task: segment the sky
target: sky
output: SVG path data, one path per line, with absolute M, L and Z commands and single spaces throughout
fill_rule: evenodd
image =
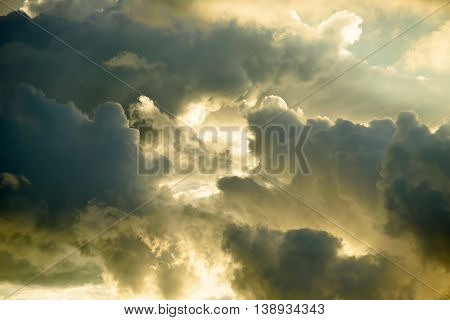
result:
M 296 0 L 263 1 L 137 0 L 0 0 L 0 296 L 10 299 L 442 299 L 450 295 L 450 5 L 444 0 L 313 1 Z M 302 136 L 300 165 L 269 171 L 275 154 L 289 157 L 289 146 L 278 142 L 294 140 L 291 129 Z M 269 122 L 279 134 L 277 141 L 266 128 Z

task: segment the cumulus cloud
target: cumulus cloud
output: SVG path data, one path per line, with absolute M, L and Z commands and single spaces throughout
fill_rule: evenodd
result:
M 306 125 L 310 127 L 311 132 L 304 146 L 304 154 L 310 165 L 313 174 L 310 178 L 302 176 L 298 169 L 292 175 L 299 174 L 292 184 L 305 192 L 309 189 L 315 190 L 310 194 L 322 195 L 329 205 L 336 203 L 337 198 L 356 200 L 366 204 L 376 204 L 377 200 L 376 184 L 380 177 L 381 163 L 390 140 L 396 129 L 393 121 L 389 119 L 372 120 L 368 125 L 363 125 L 344 119 L 338 119 L 333 123 L 325 118 L 306 119 L 301 110 L 294 111 L 288 109 L 284 100 L 279 97 L 270 96 L 264 99 L 260 107 L 247 115 L 248 124 L 255 134 L 249 145 L 250 149 L 260 158 L 272 158 L 274 147 L 277 153 L 289 153 L 279 146 L 282 136 L 277 142 L 267 136 L 273 133 L 269 130 L 260 130 L 265 125 L 280 129 L 283 134 L 289 134 L 291 127 L 297 128 L 297 134 Z M 325 192 L 331 188 L 335 189 L 333 193 Z
M 354 299 L 411 298 L 410 288 L 399 285 L 400 279 L 388 262 L 378 257 L 369 255 L 358 257 L 342 257 L 337 254 L 341 245 L 340 240 L 326 232 L 309 229 L 290 230 L 285 232 L 279 232 L 268 229 L 245 226 L 230 225 L 225 231 L 223 247 L 232 257 L 238 266 L 234 273 L 233 285 L 242 297 L 249 299 Z
M 338 41 L 339 53 L 341 55 L 346 55 L 350 54 L 347 47 L 353 44 L 358 41 L 360 36 L 362 32 L 362 27 L 363 19 L 354 13 L 346 11 L 340 11 L 335 13 L 327 19 L 322 22 L 318 27 L 318 31 L 326 37 L 330 37 L 331 41 Z
M 129 128 L 127 119 L 121 105 L 114 103 L 106 103 L 96 108 L 94 121 L 90 119 L 71 103 L 61 104 L 45 97 L 43 93 L 27 85 L 20 85 L 11 96 L 10 100 L 3 104 L 1 110 L 1 128 L 2 138 L 1 147 L 3 155 L 0 161 L 4 171 L 24 176 L 31 182 L 24 192 L 34 201 L 43 201 L 50 211 L 81 207 L 88 201 L 93 199 L 122 207 L 130 207 L 139 200 L 139 194 L 143 195 L 142 187 L 137 188 L 138 181 L 137 170 L 138 131 Z
M 0 163 L 2 169 L 0 195 L 0 218 L 1 282 L 24 283 L 35 276 L 58 256 L 62 256 L 79 244 L 80 238 L 73 228 L 78 224 L 82 211 L 93 201 L 127 210 L 131 209 L 149 195 L 150 182 L 137 176 L 138 131 L 130 128 L 122 106 L 116 103 L 105 103 L 96 108 L 92 120 L 72 103 L 59 103 L 46 97 L 44 93 L 28 85 L 20 84 L 2 102 L 0 110 L 0 123 L 2 139 L 0 145 L 2 152 Z M 102 282 L 102 267 L 95 258 L 80 257 L 77 261 L 65 261 L 37 279 L 36 284 L 55 286 L 83 285 Z
M 401 113 L 397 121 L 397 130 L 386 152 L 381 173 L 383 177 L 380 187 L 384 197 L 386 208 L 389 213 L 386 229 L 392 236 L 399 237 L 407 235 L 412 235 L 426 260 L 440 263 L 449 271 L 450 265 L 450 257 L 448 248 L 450 244 L 450 195 L 449 191 L 450 171 L 450 141 L 447 123 L 434 133 L 418 121 L 417 116 L 413 113 Z

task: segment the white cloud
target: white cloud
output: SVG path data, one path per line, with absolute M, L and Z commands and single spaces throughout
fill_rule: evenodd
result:
M 117 0 L 98 0 L 94 1 L 86 0 L 25 0 L 17 1 L 17 3 L 22 3 L 22 7 L 19 9 L 33 17 L 38 16 L 40 14 L 50 14 L 67 18 L 78 19 L 88 16 L 97 12 L 103 12 L 105 8 L 111 8 L 117 4 Z
M 295 20 L 293 21 L 297 21 L 301 22 L 301 19 L 297 12 L 298 11 L 293 10 L 291 12 L 290 10 L 290 15 L 291 19 Z
M 431 70 L 437 73 L 450 72 L 450 26 L 450 22 L 448 22 L 432 33 L 421 38 L 413 44 L 410 50 L 406 52 L 403 62 L 406 69 L 410 71 L 426 71 Z
M 127 51 L 123 51 L 118 54 L 105 62 L 104 61 L 104 65 L 111 69 L 120 68 L 124 68 L 134 70 L 149 70 L 155 66 L 151 64 L 143 57 L 141 57 L 136 54 L 132 52 Z
M 335 13 L 325 20 L 321 22 L 318 28 L 318 32 L 324 36 L 329 37 L 331 41 L 336 41 L 338 45 L 340 55 L 348 55 L 349 53 L 347 49 L 348 47 L 358 41 L 360 36 L 362 32 L 362 27 L 363 19 L 354 13 L 344 10 Z

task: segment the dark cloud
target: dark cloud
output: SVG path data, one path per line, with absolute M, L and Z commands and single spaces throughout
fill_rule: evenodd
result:
M 119 83 L 104 72 L 80 57 L 71 50 L 63 46 L 49 35 L 31 24 L 31 23 L 16 13 L 12 13 L 5 17 L 0 17 L 0 40 L 1 72 L 2 92 L 8 92 L 18 83 L 22 82 L 30 84 L 42 90 L 51 97 L 61 101 L 73 101 L 85 111 L 92 111 L 97 105 L 106 101 L 114 101 L 129 102 L 136 98 L 136 93 Z M 99 63 L 116 55 L 118 49 L 110 35 L 92 21 L 83 23 L 44 15 L 36 18 L 36 22 L 51 32 L 60 36 Z M 141 88 L 130 79 L 128 79 L 131 84 Z M 69 30 L 79 30 L 76 34 Z
M 22 189 L 30 199 L 43 200 L 50 210 L 60 210 L 81 207 L 88 201 L 94 199 L 107 203 L 124 207 L 130 206 L 138 200 L 140 192 L 136 186 L 140 180 L 137 174 L 137 159 L 138 131 L 128 127 L 128 121 L 121 106 L 114 103 L 106 103 L 97 107 L 94 112 L 94 120 L 90 119 L 71 103 L 61 104 L 45 97 L 43 93 L 27 85 L 20 85 L 11 96 L 10 100 L 2 103 L 1 112 L 1 146 L 2 154 L 0 165 L 4 171 L 23 176 L 31 183 Z
M 4 170 L 0 177 L 0 219 L 1 223 L 0 238 L 1 262 L 4 267 L 0 281 L 23 283 L 35 276 L 52 261 L 83 245 L 94 235 L 105 230 L 117 219 L 143 202 L 151 193 L 152 184 L 159 180 L 138 175 L 137 164 L 139 131 L 131 128 L 120 104 L 108 102 L 100 105 L 94 110 L 92 120 L 72 103 L 62 104 L 48 98 L 41 92 L 28 85 L 20 84 L 2 102 L 0 115 L 1 149 L 0 167 Z M 127 229 L 90 247 L 84 249 L 80 261 L 94 260 L 87 266 L 79 266 L 71 260 L 66 261 L 36 280 L 36 284 L 63 286 L 100 282 L 102 273 L 106 270 L 111 273 L 120 286 L 138 292 L 150 267 L 160 261 L 142 241 Z M 86 214 L 97 222 L 86 226 Z M 128 269 L 131 260 L 134 269 Z M 91 237 L 85 236 L 89 230 Z
M 186 19 L 192 13 L 208 7 L 200 2 L 160 1 L 117 1 L 103 0 L 99 2 L 66 0 L 62 1 L 30 1 L 28 7 L 40 14 L 32 19 L 101 65 L 107 63 L 124 52 L 132 52 L 142 68 L 114 68 L 114 73 L 139 91 L 155 100 L 165 109 L 177 114 L 190 102 L 205 99 L 238 101 L 256 97 L 260 102 L 265 95 L 278 94 L 292 104 L 356 62 L 350 54 L 344 59 L 339 52 L 350 44 L 342 35 L 346 27 L 357 35 L 361 18 L 348 11 L 340 11 L 332 18 L 324 20 L 320 27 L 287 24 L 285 29 L 273 25 L 243 24 L 228 17 L 198 24 L 198 16 Z M 8 91 L 10 83 L 27 82 L 59 101 L 73 101 L 85 111 L 90 111 L 103 101 L 116 101 L 125 106 L 136 99 L 138 94 L 61 44 L 17 14 L 13 13 L 0 19 L 0 80 Z M 398 105 L 412 107 L 424 105 L 429 94 L 437 95 L 439 101 L 445 101 L 445 93 L 431 93 L 428 87 L 414 78 L 392 76 L 386 71 L 361 65 L 353 78 L 335 84 L 324 94 L 318 95 L 301 105 L 310 115 L 325 114 L 333 118 L 344 117 L 366 121 L 374 117 L 393 116 L 400 110 Z M 443 115 L 443 110 L 434 103 L 429 114 L 420 114 L 428 119 Z M 169 25 L 147 22 L 156 17 L 169 21 Z M 145 19 L 135 19 L 137 14 Z
M 233 286 L 244 298 L 255 299 L 371 299 L 394 298 L 409 298 L 407 287 L 403 287 L 399 276 L 387 261 L 375 256 L 368 255 L 357 257 L 342 257 L 337 253 L 341 246 L 340 240 L 325 232 L 307 229 L 290 230 L 286 232 L 279 232 L 262 228 L 253 228 L 246 226 L 231 225 L 225 230 L 223 247 L 232 257 L 238 266 L 234 273 Z
M 380 188 L 384 196 L 386 208 L 389 214 L 386 229 L 390 235 L 397 237 L 412 234 L 427 261 L 434 261 L 443 265 L 446 269 L 450 270 L 450 190 L 449 186 L 450 176 L 450 137 L 448 129 L 448 124 L 441 127 L 435 133 L 431 133 L 429 129 L 418 121 L 416 115 L 412 113 L 401 113 L 397 121 L 397 130 L 387 150 L 383 163 L 382 175 L 383 179 L 380 183 Z
M 284 119 L 279 117 L 277 125 L 285 134 L 289 132 L 289 126 L 294 125 L 300 130 L 307 124 L 312 130 L 304 148 L 304 154 L 310 165 L 313 174 L 305 177 L 297 166 L 293 172 L 284 171 L 280 174 L 271 174 L 263 170 L 264 175 L 269 176 L 291 194 L 302 199 L 328 216 L 344 224 L 351 218 L 360 232 L 365 234 L 366 228 L 382 224 L 382 209 L 377 184 L 381 177 L 380 172 L 385 151 L 395 130 L 395 123 L 391 120 L 373 120 L 366 126 L 342 119 L 338 119 L 335 123 L 322 119 L 313 119 L 305 120 L 289 111 Z M 269 226 L 280 228 L 296 225 L 321 226 L 323 221 L 288 193 L 272 186 L 256 174 L 252 174 L 248 177 L 228 177 L 218 180 L 217 186 L 223 195 L 223 207 L 250 221 Z M 269 158 L 273 155 L 264 151 L 271 150 L 270 145 L 273 141 L 261 135 L 260 127 L 256 127 L 254 140 L 249 142 L 250 150 L 260 159 Z M 278 109 L 268 113 L 264 110 L 252 112 L 248 119 L 250 125 L 262 124 L 284 109 Z M 287 151 L 274 143 L 277 153 L 288 154 L 293 150 Z M 256 117 L 261 118 L 255 122 Z M 261 168 L 254 170 L 259 172 Z
M 305 147 L 305 153 L 310 163 L 314 178 L 317 182 L 317 188 L 322 189 L 318 192 L 326 198 L 326 190 L 330 185 L 334 185 L 339 196 L 348 201 L 357 201 L 374 207 L 378 200 L 376 184 L 380 177 L 381 163 L 384 157 L 384 153 L 395 130 L 395 126 L 392 120 L 373 120 L 366 126 L 342 119 L 338 119 L 335 123 L 327 128 L 321 129 L 321 123 L 317 120 L 310 120 L 306 123 L 314 129 Z M 302 186 L 304 178 L 299 175 L 295 182 Z
M 271 189 L 261 183 L 256 181 L 256 177 L 247 177 L 245 178 L 234 176 L 220 178 L 217 182 L 217 186 L 223 197 L 219 199 L 225 212 L 231 212 L 235 214 L 238 221 L 243 221 L 275 226 L 285 225 L 288 221 L 304 214 L 304 210 L 299 208 L 298 203 L 295 202 L 285 193 L 276 189 Z M 281 206 L 285 209 L 282 211 L 278 210 Z
M 205 28 L 186 22 L 167 29 L 136 22 L 117 8 L 100 12 L 93 10 L 81 20 L 53 13 L 67 10 L 56 10 L 44 11 L 33 20 L 99 64 L 107 63 L 124 52 L 130 52 L 155 68 L 122 68 L 113 70 L 116 75 L 144 94 L 155 100 L 166 109 L 176 113 L 188 102 L 208 97 L 234 99 L 243 98 L 261 85 L 282 81 L 285 77 L 306 81 L 325 68 L 327 59 L 334 55 L 334 48 L 321 39 L 305 40 L 294 34 L 285 34 L 276 29 L 240 25 L 232 21 L 217 22 Z M 126 106 L 136 98 L 137 93 L 76 54 L 16 13 L 0 18 L 0 30 L 1 82 L 7 84 L 26 82 L 40 89 L 60 101 L 73 101 L 84 110 L 89 111 L 103 101 L 116 101 Z M 79 1 L 50 1 L 37 4 L 42 7 L 49 6 L 78 5 Z
M 345 206 L 345 202 L 358 202 L 365 205 L 377 206 L 378 198 L 376 185 L 380 177 L 381 163 L 390 140 L 396 129 L 393 121 L 389 119 L 379 120 L 373 120 L 367 125 L 363 125 L 344 119 L 339 119 L 333 123 L 325 119 L 305 119 L 301 113 L 288 110 L 284 101 L 278 97 L 267 97 L 261 104 L 260 108 L 250 113 L 247 118 L 248 124 L 254 132 L 255 136 L 249 145 L 250 149 L 263 163 L 274 156 L 273 149 L 278 154 L 287 156 L 293 152 L 292 143 L 289 152 L 283 148 L 286 140 L 293 140 L 297 136 L 291 134 L 292 128 L 296 128 L 296 135 L 300 134 L 305 125 L 311 127 L 311 132 L 304 146 L 304 154 L 309 163 L 312 173 L 311 177 L 302 175 L 298 167 L 293 172 L 283 171 L 293 177 L 292 188 L 320 197 L 331 209 Z M 274 130 L 281 133 L 280 139 L 276 141 L 269 136 Z M 265 130 L 260 129 L 265 125 Z

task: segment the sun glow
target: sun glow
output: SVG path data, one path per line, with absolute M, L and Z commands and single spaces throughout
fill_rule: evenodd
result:
M 179 118 L 186 124 L 192 127 L 195 127 L 201 124 L 202 124 L 206 117 L 206 112 L 205 107 L 203 104 L 199 103 L 195 103 L 189 105 L 186 112 L 182 114 Z

